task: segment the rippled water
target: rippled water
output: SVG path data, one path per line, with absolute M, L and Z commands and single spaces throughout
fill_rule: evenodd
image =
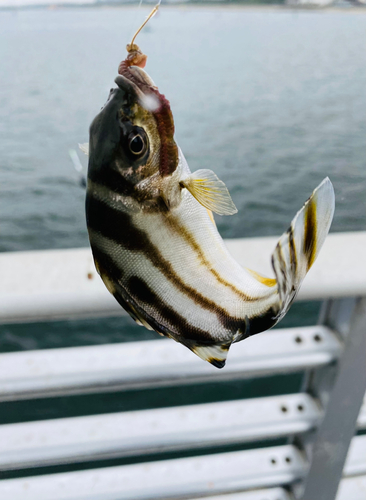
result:
M 192 169 L 211 168 L 225 181 L 239 210 L 234 217 L 216 217 L 223 237 L 243 237 L 280 234 L 317 184 L 328 174 L 334 183 L 336 194 L 336 212 L 332 231 L 366 229 L 366 54 L 364 50 L 366 15 L 347 11 L 297 11 L 210 7 L 202 8 L 164 8 L 139 37 L 139 44 L 149 56 L 147 70 L 171 102 L 176 124 L 176 137 Z M 106 99 L 121 60 L 125 55 L 125 45 L 147 11 L 124 7 L 0 12 L 0 251 L 87 246 L 84 214 L 84 192 L 78 186 L 68 150 L 88 140 L 88 126 Z M 43 346 L 28 335 L 26 343 L 16 329 L 5 328 L 2 338 L 3 345 L 15 347 Z M 109 337 L 94 334 L 100 340 L 114 340 L 113 325 Z M 95 342 L 93 335 L 85 334 L 84 343 Z M 60 336 L 53 335 L 57 346 Z
M 165 8 L 153 21 L 150 28 L 140 35 L 139 44 L 150 55 L 147 68 L 161 90 L 170 99 L 176 122 L 176 136 L 192 169 L 211 168 L 227 182 L 240 214 L 217 220 L 223 236 L 228 237 L 280 234 L 323 176 L 330 175 L 335 187 L 338 206 L 332 231 L 366 229 L 366 54 L 363 48 L 366 31 L 366 15 L 331 12 L 253 11 L 245 9 L 201 8 Z M 87 244 L 83 207 L 84 193 L 76 185 L 68 150 L 87 140 L 89 124 L 104 102 L 115 77 L 118 64 L 125 54 L 125 43 L 146 12 L 127 8 L 0 12 L 1 79 L 0 84 L 0 208 L 0 250 L 18 250 L 82 246 Z

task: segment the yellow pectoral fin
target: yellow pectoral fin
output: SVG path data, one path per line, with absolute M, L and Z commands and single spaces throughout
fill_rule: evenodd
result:
M 268 278 L 263 276 L 256 272 L 248 268 L 246 268 L 247 272 L 248 270 L 256 280 L 261 283 L 268 287 L 272 287 L 276 285 L 277 284 L 277 280 L 272 278 Z
M 185 179 L 180 182 L 181 186 L 185 187 L 196 199 L 199 203 L 209 210 L 220 215 L 232 215 L 238 212 L 225 185 L 216 175 L 213 171 L 204 169 L 205 170 L 198 170 Z

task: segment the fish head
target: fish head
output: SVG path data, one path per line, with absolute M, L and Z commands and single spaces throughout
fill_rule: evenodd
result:
M 98 180 L 109 175 L 120 176 L 132 190 L 141 182 L 146 182 L 149 178 L 158 176 L 163 178 L 172 174 L 178 165 L 178 149 L 174 140 L 174 124 L 168 101 L 160 94 L 147 74 L 140 68 L 131 67 L 129 71 L 129 78 L 119 74 L 115 80 L 117 88 L 111 89 L 107 102 L 92 123 L 90 129 L 89 164 L 88 177 L 92 180 Z

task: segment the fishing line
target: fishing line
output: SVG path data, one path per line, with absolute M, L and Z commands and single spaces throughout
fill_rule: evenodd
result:
M 133 26 L 137 25 L 140 17 L 140 12 L 143 1 L 144 0 L 139 0 L 137 7 L 136 11 L 135 9 L 135 14 L 133 18 L 132 25 Z M 132 29 L 131 31 L 131 37 L 133 34 Z M 130 39 L 130 36 L 129 37 Z
M 152 17 L 156 14 L 161 3 L 161 0 L 159 0 L 159 1 L 156 5 L 152 10 L 146 19 L 143 23 L 135 33 L 132 39 L 130 46 L 133 47 L 134 42 L 137 36 Z M 143 0 L 140 0 L 140 6 L 142 1 Z

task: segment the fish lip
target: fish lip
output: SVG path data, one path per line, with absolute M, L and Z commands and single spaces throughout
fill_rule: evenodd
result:
M 141 91 L 136 84 L 135 85 L 132 81 L 125 77 L 121 75 L 117 75 L 117 76 L 114 81 L 120 89 L 126 93 L 134 95 L 137 98 L 141 97 L 142 92 Z
M 159 100 L 154 93 L 144 93 L 136 84 L 126 77 L 122 75 L 118 75 L 115 79 L 115 82 L 120 90 L 134 99 L 145 109 L 151 112 L 154 112 L 160 108 L 161 104 Z

